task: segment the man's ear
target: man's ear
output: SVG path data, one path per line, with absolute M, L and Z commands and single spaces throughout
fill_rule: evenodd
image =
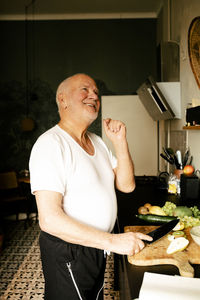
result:
M 59 104 L 60 108 L 64 109 L 65 111 L 67 108 L 67 106 L 65 94 L 61 92 L 61 93 L 58 94 L 58 99 L 57 97 Z
M 59 93 L 58 96 L 58 100 L 61 105 L 64 99 L 63 94 L 64 93 Z
M 64 98 L 64 94 L 62 92 L 58 94 L 58 101 L 60 106 L 65 109 L 67 108 L 66 103 Z

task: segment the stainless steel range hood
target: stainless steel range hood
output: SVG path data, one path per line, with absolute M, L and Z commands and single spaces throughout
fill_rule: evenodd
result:
M 163 120 L 172 119 L 176 116 L 163 94 L 154 80 L 151 76 L 138 88 L 137 93 L 139 97 L 152 119 L 156 121 L 159 120 Z

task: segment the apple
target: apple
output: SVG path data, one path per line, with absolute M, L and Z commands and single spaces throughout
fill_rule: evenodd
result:
M 194 172 L 194 167 L 191 165 L 186 165 L 183 169 L 183 173 L 186 175 L 192 175 Z

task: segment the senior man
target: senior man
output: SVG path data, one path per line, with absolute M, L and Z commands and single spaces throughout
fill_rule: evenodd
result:
M 126 136 L 126 127 L 121 121 L 109 119 L 103 120 L 103 124 L 106 135 L 114 145 L 116 156 L 115 158 L 108 149 L 100 137 L 86 130 L 97 117 L 100 106 L 97 87 L 94 80 L 86 74 L 76 74 L 62 81 L 58 88 L 56 97 L 60 118 L 59 123 L 40 136 L 33 147 L 31 154 L 30 161 L 31 189 L 36 198 L 39 216 L 39 222 L 41 230 L 40 239 L 40 246 L 42 263 L 45 280 L 45 300 L 75 300 L 82 299 L 86 300 L 103 299 L 103 285 L 106 257 L 105 253 L 110 251 L 120 254 L 131 255 L 140 251 L 144 246 L 143 240 L 152 240 L 149 236 L 139 233 L 128 233 L 116 234 L 112 233 L 117 214 L 117 207 L 115 187 L 123 192 L 131 192 L 135 189 L 134 170 L 133 163 L 129 151 Z

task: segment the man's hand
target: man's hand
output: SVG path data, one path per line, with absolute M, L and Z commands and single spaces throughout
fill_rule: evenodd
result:
M 124 140 L 125 138 L 126 140 L 126 127 L 124 123 L 118 120 L 113 120 L 109 118 L 103 120 L 104 129 L 107 136 L 111 141 L 112 143 L 116 143 Z
M 136 233 L 130 232 L 126 232 L 128 233 L 116 234 L 112 234 L 111 247 L 112 248 L 111 251 L 119 254 L 129 255 L 133 255 L 141 251 L 145 246 L 144 242 L 142 241 L 145 240 L 152 241 L 152 237 L 149 236 L 139 232 L 134 232 Z

